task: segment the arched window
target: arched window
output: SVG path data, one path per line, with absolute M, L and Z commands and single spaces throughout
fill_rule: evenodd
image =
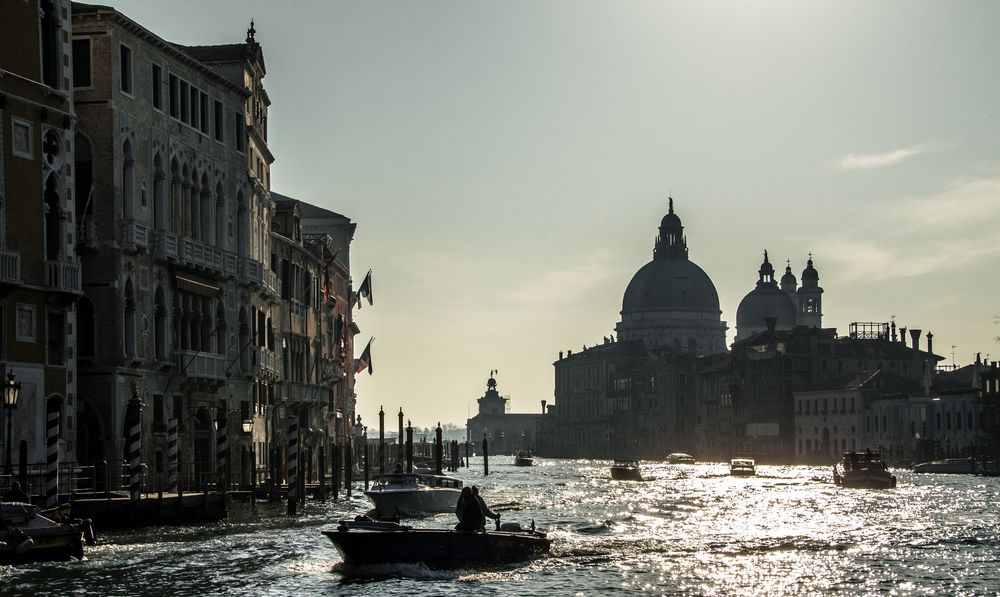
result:
M 226 237 L 225 230 L 227 220 L 226 205 L 222 183 L 220 181 L 216 186 L 215 241 L 216 248 L 224 249 Z
M 201 329 L 199 350 L 207 353 L 212 351 L 212 345 L 213 333 L 215 332 L 213 318 L 214 313 L 209 299 L 204 298 L 199 301 L 201 312 Z
M 247 257 L 249 253 L 249 239 L 248 235 L 249 217 L 250 216 L 245 197 L 241 189 L 237 194 L 237 248 L 239 257 L 243 259 Z
M 61 202 L 59 185 L 56 172 L 47 176 L 44 193 L 44 200 L 46 239 L 46 260 L 56 260 L 62 257 L 63 233 L 63 220 L 61 216 Z
M 88 234 L 85 227 L 93 223 L 91 219 L 94 213 L 94 209 L 92 189 L 94 178 L 94 168 L 91 142 L 84 136 L 77 132 L 74 143 L 74 179 L 76 200 L 75 204 L 78 227 L 82 228 L 84 240 L 92 237 Z
M 249 357 L 250 351 L 246 349 L 250 340 L 250 328 L 245 307 L 241 306 L 238 317 L 239 333 L 239 340 L 236 348 L 239 353 L 240 369 L 243 373 L 249 371 L 250 367 L 250 362 Z
M 219 300 L 217 304 L 216 310 L 215 353 L 222 355 L 226 355 L 226 337 L 225 310 L 223 301 Z
M 166 183 L 166 174 L 163 167 L 161 156 L 158 152 L 154 157 L 153 168 L 154 175 L 153 192 L 153 205 L 154 227 L 157 231 L 167 229 L 169 222 L 169 214 L 165 203 Z
M 183 179 L 184 172 L 176 159 L 171 161 L 170 184 L 170 191 L 169 220 L 167 224 L 168 229 L 175 233 L 180 233 L 182 229 Z
M 130 220 L 134 218 L 134 157 L 131 143 L 127 138 L 123 144 L 122 151 L 121 181 L 122 189 L 122 218 L 125 220 Z
M 215 226 L 212 220 L 215 211 L 213 198 L 207 173 L 203 173 L 200 184 L 200 211 L 198 215 L 200 220 L 199 224 L 200 232 L 200 240 L 207 244 L 215 244 L 214 239 Z
M 123 344 L 126 357 L 132 357 L 136 356 L 136 309 L 134 287 L 130 277 L 126 283 L 124 295 L 124 299 Z
M 165 301 L 165 296 L 162 287 L 157 286 L 155 294 L 154 305 L 154 342 L 155 356 L 157 361 L 166 361 L 168 358 L 167 335 L 167 317 L 168 313 Z
M 189 196 L 189 200 L 187 206 L 188 211 L 187 216 L 187 235 L 191 238 L 196 239 L 200 238 L 201 232 L 200 220 L 201 214 L 200 206 L 201 200 L 199 178 L 198 170 L 192 169 L 188 192 Z

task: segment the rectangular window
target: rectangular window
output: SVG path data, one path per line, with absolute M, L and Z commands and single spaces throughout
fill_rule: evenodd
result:
M 91 46 L 90 39 L 75 39 L 72 41 L 73 61 L 73 86 L 83 88 L 91 86 Z
M 34 158 L 33 149 L 33 128 L 30 122 L 22 120 L 16 118 L 12 118 L 11 126 L 12 138 L 12 154 L 17 157 L 32 159 Z
M 190 88 L 190 119 L 187 121 L 190 126 L 197 127 L 199 120 L 199 90 L 192 85 Z
M 154 394 L 153 399 L 153 421 L 154 427 L 163 430 L 165 426 L 164 407 L 164 403 L 163 396 L 159 394 Z
M 132 80 L 132 53 L 130 48 L 124 45 L 120 45 L 120 85 L 121 91 L 131 95 L 133 91 Z
M 16 307 L 16 341 L 32 343 L 36 342 L 37 337 L 36 322 L 37 307 L 35 305 L 18 303 Z
M 183 122 L 188 122 L 189 118 L 189 100 L 190 86 L 186 81 L 182 80 L 180 82 L 180 120 Z
M 161 67 L 156 64 L 151 64 L 152 104 L 154 108 L 162 111 L 163 106 L 162 103 L 162 80 Z
M 177 419 L 178 421 L 178 429 L 180 430 L 181 425 L 180 422 L 183 418 L 183 407 L 182 396 L 178 395 L 173 396 L 172 414 L 172 418 Z
M 199 130 L 204 134 L 208 135 L 208 120 L 209 116 L 208 105 L 208 97 L 206 93 L 200 92 L 199 96 L 200 108 L 200 119 Z
M 176 75 L 170 74 L 169 77 L 169 84 L 170 116 L 174 118 L 179 118 L 179 109 L 180 105 L 179 98 L 179 80 Z
M 224 142 L 224 111 L 222 102 L 218 100 L 215 100 L 214 105 L 214 131 L 215 141 Z
M 246 147 L 245 130 L 245 126 L 243 114 L 239 112 L 235 112 L 235 125 L 234 129 L 235 137 L 234 146 L 238 152 L 244 152 Z
M 47 361 L 49 365 L 56 366 L 65 366 L 66 342 L 66 335 L 65 314 L 57 312 L 48 312 L 46 331 L 47 343 Z

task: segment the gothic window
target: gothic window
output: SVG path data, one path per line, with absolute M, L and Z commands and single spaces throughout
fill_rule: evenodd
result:
M 165 213 L 165 195 L 166 175 L 163 168 L 162 159 L 159 153 L 154 156 L 153 167 L 154 178 L 153 187 L 153 212 L 154 228 L 157 230 L 162 230 L 166 228 L 165 218 L 168 214 Z
M 201 180 L 200 191 L 200 212 L 198 216 L 200 219 L 199 227 L 200 231 L 200 240 L 208 244 L 214 244 L 213 234 L 215 227 L 212 219 L 215 212 L 215 201 L 213 200 L 211 190 L 207 173 L 203 173 Z
M 225 346 L 226 333 L 225 310 L 223 302 L 221 300 L 217 302 L 216 311 L 215 349 L 215 352 L 221 355 L 226 355 L 226 344 Z
M 66 318 L 65 313 L 61 312 L 49 312 L 47 316 L 46 337 L 47 335 L 47 365 L 64 367 L 66 363 Z
M 134 159 L 131 142 L 127 139 L 122 146 L 122 167 L 121 171 L 122 199 L 122 218 L 126 220 L 133 219 L 134 207 L 133 203 L 134 199 Z
M 239 343 L 237 347 L 239 354 L 239 362 L 240 370 L 244 372 L 249 371 L 250 366 L 249 357 L 249 351 L 246 349 L 250 341 L 250 326 L 248 322 L 246 308 L 241 305 L 238 318 L 239 332 Z
M 167 344 L 167 310 L 165 302 L 165 296 L 162 287 L 157 286 L 155 294 L 154 313 L 154 347 L 156 360 L 161 361 L 166 361 L 168 353 Z
M 249 250 L 248 226 L 249 224 L 249 212 L 246 204 L 246 200 L 241 189 L 237 194 L 237 244 L 238 254 L 241 259 L 247 257 Z
M 129 47 L 122 44 L 120 47 L 120 70 L 119 74 L 121 91 L 129 95 L 133 94 L 132 52 Z
M 76 88 L 86 88 L 91 86 L 91 40 L 87 38 L 72 40 L 73 64 L 73 86 Z
M 61 201 L 58 186 L 57 173 L 52 173 L 47 178 L 44 193 L 44 200 L 46 240 L 46 260 L 57 260 L 62 256 L 63 230 L 61 211 Z
M 212 341 L 215 330 L 214 320 L 210 301 L 206 297 L 199 300 L 201 311 L 201 341 L 199 346 L 199 350 L 206 353 L 212 352 Z
M 151 64 L 151 90 L 152 104 L 153 108 L 161 112 L 163 108 L 162 70 L 160 66 L 156 64 Z
M 61 29 L 59 21 L 58 8 L 56 0 L 42 0 L 40 4 L 40 17 L 42 64 L 42 80 L 47 86 L 57 89 L 61 89 L 61 42 L 60 37 Z
M 225 228 L 227 220 L 226 209 L 226 203 L 222 183 L 220 182 L 216 184 L 215 199 L 215 246 L 221 249 L 225 247 Z

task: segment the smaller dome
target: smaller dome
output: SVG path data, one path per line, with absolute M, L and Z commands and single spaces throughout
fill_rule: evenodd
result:
M 794 290 L 797 284 L 797 280 L 791 270 L 790 263 L 786 267 L 785 273 L 781 278 L 780 283 L 783 290 L 788 290 L 789 285 L 791 290 Z
M 664 229 L 670 229 L 681 228 L 682 224 L 680 218 L 674 213 L 672 197 L 668 197 L 668 214 L 663 217 L 661 221 L 660 227 Z
M 807 262 L 807 266 L 803 271 L 801 276 L 804 286 L 808 285 L 815 286 L 818 282 L 819 276 L 817 271 L 813 266 L 813 261 L 810 253 L 810 256 Z
M 737 310 L 737 328 L 765 328 L 767 318 L 776 318 L 776 329 L 792 329 L 796 324 L 796 309 L 788 295 L 783 291 L 774 286 L 761 286 L 748 293 L 741 302 Z

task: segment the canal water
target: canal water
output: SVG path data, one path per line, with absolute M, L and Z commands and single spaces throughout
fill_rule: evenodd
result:
M 963 475 L 920 475 L 898 470 L 899 486 L 891 490 L 843 489 L 832 485 L 830 468 L 760 466 L 756 478 L 732 478 L 725 464 L 674 465 L 643 463 L 646 482 L 609 481 L 609 462 L 536 459 L 535 467 L 513 467 L 507 458 L 494 457 L 489 477 L 482 476 L 481 461 L 457 474 L 468 484 L 476 484 L 506 521 L 534 522 L 554 539 L 551 554 L 529 563 L 484 570 L 435 571 L 416 564 L 353 569 L 345 566 L 321 530 L 371 507 L 359 488 L 350 501 L 308 503 L 299 518 L 288 519 L 280 506 L 261 505 L 256 516 L 239 503 L 225 523 L 100 534 L 102 544 L 88 549 L 84 561 L 0 567 L 1 595 L 207 596 L 212 595 L 498 595 L 691 594 L 995 594 L 1000 592 L 1000 479 Z M 455 516 L 443 514 L 410 522 L 427 527 L 453 526 Z

